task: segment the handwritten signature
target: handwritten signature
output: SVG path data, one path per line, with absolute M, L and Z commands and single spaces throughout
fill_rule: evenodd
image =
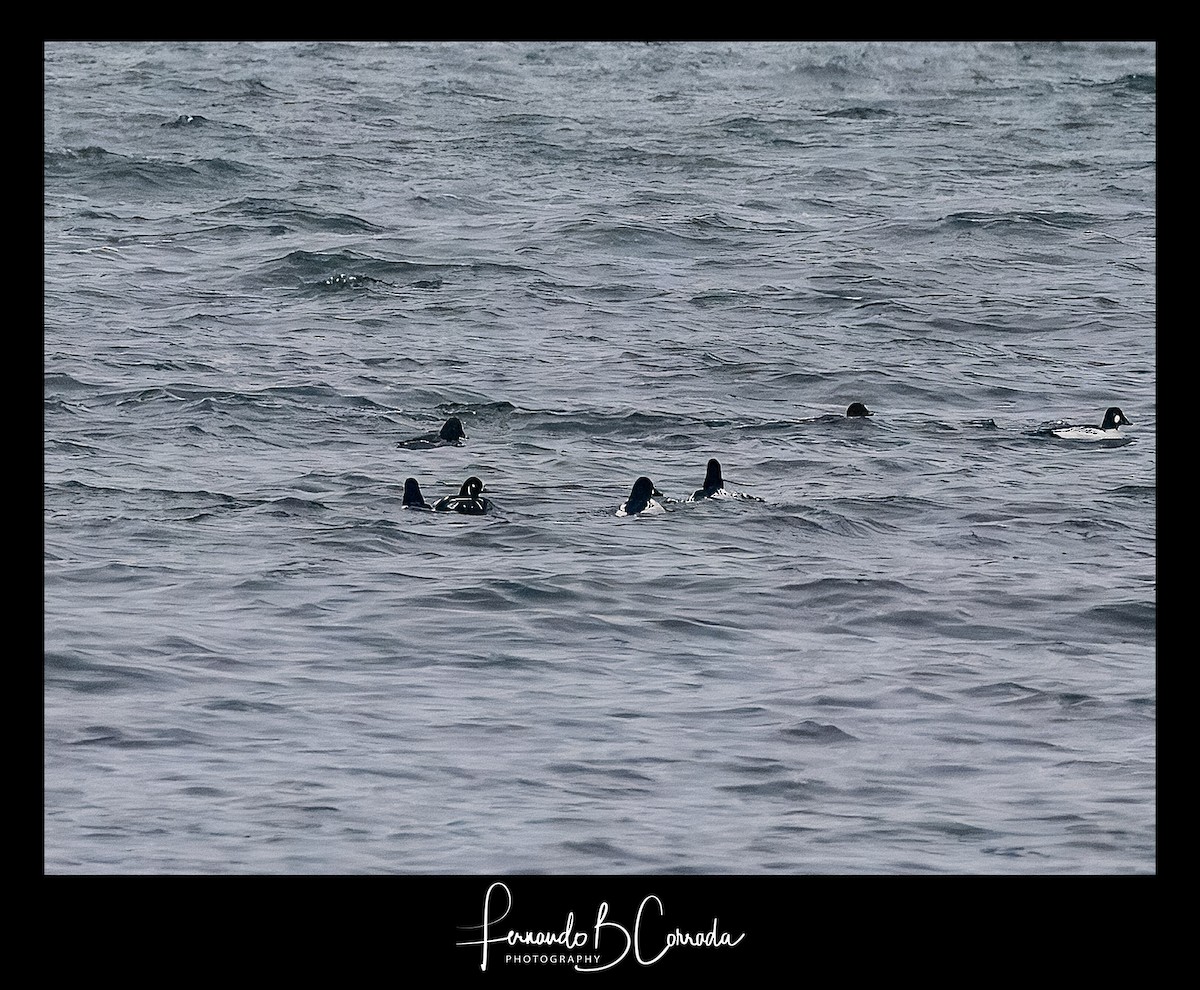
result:
M 646 896 L 639 905 L 632 930 L 616 921 L 609 920 L 609 906 L 606 901 L 600 903 L 590 937 L 591 955 L 580 951 L 589 948 L 589 933 L 585 930 L 575 930 L 575 912 L 568 912 L 563 929 L 554 931 L 520 931 L 511 928 L 501 935 L 492 935 L 494 928 L 508 916 L 513 907 L 512 893 L 505 883 L 497 881 L 489 886 L 484 898 L 482 923 L 481 927 L 481 939 L 455 943 L 459 946 L 481 946 L 481 970 L 487 971 L 490 946 L 503 944 L 509 947 L 552 947 L 568 954 L 540 958 L 573 963 L 578 972 L 597 972 L 610 969 L 622 962 L 632 950 L 636 962 L 646 967 L 657 963 L 672 949 L 681 946 L 711 948 L 735 947 L 746 937 L 744 932 L 736 936 L 720 931 L 718 919 L 714 917 L 711 928 L 697 932 L 684 932 L 678 928 L 666 934 L 664 941 L 655 954 L 647 955 L 641 933 L 643 916 L 652 904 L 661 919 L 665 915 L 661 899 L 653 894 Z M 602 942 L 606 953 L 615 938 L 620 951 L 616 957 L 602 965 L 590 965 L 599 961 Z M 493 897 L 503 893 L 503 910 L 496 916 L 499 903 L 493 904 Z

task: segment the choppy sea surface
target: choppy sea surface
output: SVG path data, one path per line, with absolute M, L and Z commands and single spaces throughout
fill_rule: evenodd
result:
M 1140 874 L 1156 872 L 1156 52 L 1153 43 L 47 43 L 44 47 L 44 869 L 47 873 Z M 402 509 L 407 476 L 431 498 L 455 492 L 469 474 L 482 478 L 494 509 L 478 517 Z M 1133 421 L 1110 443 L 1071 443 L 1045 433 L 1055 422 L 1097 424 L 1112 405 Z M 620 519 L 614 512 L 644 474 L 670 499 L 663 514 Z M 455 416 L 465 424 L 464 444 L 416 451 L 396 445 Z M 742 498 L 685 502 L 714 456 Z M 857 399 L 875 411 L 867 420 L 841 415 Z

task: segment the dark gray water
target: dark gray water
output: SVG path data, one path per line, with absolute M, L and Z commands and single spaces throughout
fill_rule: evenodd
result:
M 44 865 L 46 872 L 676 873 L 1147 873 L 1156 871 L 1156 54 L 1154 44 L 46 44 L 45 52 L 44 511 Z M 721 459 L 728 487 L 762 499 L 672 503 L 658 516 L 614 516 L 640 474 L 678 501 L 700 487 L 709 457 Z M 429 499 L 454 492 L 469 474 L 482 478 L 495 509 L 480 518 L 402 510 L 403 480 L 415 476 Z M 1058 420 L 1096 424 L 1114 404 L 1134 422 L 1112 443 L 1067 443 L 1038 431 Z M 463 447 L 397 448 L 454 414 L 467 428 Z M 861 421 L 840 415 L 856 399 L 876 412 Z

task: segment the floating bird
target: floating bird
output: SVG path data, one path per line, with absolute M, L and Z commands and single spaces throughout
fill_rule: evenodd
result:
M 754 496 L 725 489 L 720 462 L 715 458 L 708 460 L 704 483 L 702 488 L 695 491 L 689 499 L 694 502 L 710 498 L 731 498 L 764 501 Z
M 433 510 L 441 512 L 451 511 L 464 514 L 479 515 L 486 513 L 492 508 L 493 503 L 479 494 L 484 490 L 483 482 L 477 477 L 471 476 L 462 484 L 459 494 L 455 496 L 445 496 L 434 503 Z
M 407 508 L 425 510 L 431 510 L 432 507 L 427 504 L 424 499 L 417 480 L 411 477 L 405 480 L 405 483 L 402 507 Z
M 456 417 L 450 417 L 437 433 L 428 433 L 397 443 L 398 448 L 419 449 L 452 445 L 461 447 L 462 441 L 466 436 L 461 421 Z
M 649 477 L 638 477 L 633 486 L 630 496 L 616 511 L 616 516 L 632 516 L 647 512 L 653 513 L 665 511 L 662 505 L 654 500 L 654 496 L 663 497 Z
M 693 493 L 692 500 L 697 501 L 714 496 L 718 492 L 723 490 L 723 483 L 721 465 L 717 459 L 713 458 L 708 461 L 703 487 Z
M 1050 431 L 1054 436 L 1062 439 L 1092 441 L 1101 440 L 1111 440 L 1119 438 L 1118 427 L 1122 425 L 1133 425 L 1118 407 L 1111 407 L 1106 410 L 1102 425 L 1098 427 L 1090 426 L 1070 426 L 1054 429 Z

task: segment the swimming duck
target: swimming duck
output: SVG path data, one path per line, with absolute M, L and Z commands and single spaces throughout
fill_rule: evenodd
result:
M 487 513 L 492 507 L 493 503 L 479 494 L 485 489 L 482 481 L 477 477 L 471 476 L 462 484 L 459 494 L 455 496 L 445 496 L 433 504 L 433 511 L 451 511 L 464 514 L 477 515 Z
M 398 447 L 413 449 L 420 449 L 450 445 L 461 446 L 466 435 L 461 422 L 457 417 L 450 417 L 437 433 L 428 433 L 397 443 Z
M 857 401 L 850 404 L 846 411 L 846 417 L 867 417 L 875 415 L 862 403 Z
M 654 500 L 654 496 L 663 497 L 649 477 L 638 477 L 633 486 L 630 496 L 616 511 L 616 516 L 631 516 L 640 514 L 645 512 L 652 513 L 665 511 L 662 505 Z
M 1122 425 L 1134 425 L 1123 413 L 1119 407 L 1111 407 L 1106 410 L 1101 427 L 1087 426 L 1069 426 L 1051 430 L 1052 435 L 1062 439 L 1093 441 L 1098 440 L 1111 440 L 1119 438 L 1118 427 Z
M 425 510 L 431 510 L 432 507 L 427 504 L 424 499 L 417 480 L 411 477 L 406 479 L 405 483 L 402 507 L 407 508 Z
M 714 496 L 718 492 L 723 490 L 723 483 L 721 465 L 717 459 L 713 458 L 708 461 L 703 487 L 693 493 L 692 500 L 696 501 Z
M 764 501 L 756 496 L 754 496 L 725 489 L 720 462 L 713 457 L 707 464 L 706 473 L 703 487 L 695 491 L 690 498 L 690 502 L 700 501 L 707 498 L 732 498 L 759 501 Z

